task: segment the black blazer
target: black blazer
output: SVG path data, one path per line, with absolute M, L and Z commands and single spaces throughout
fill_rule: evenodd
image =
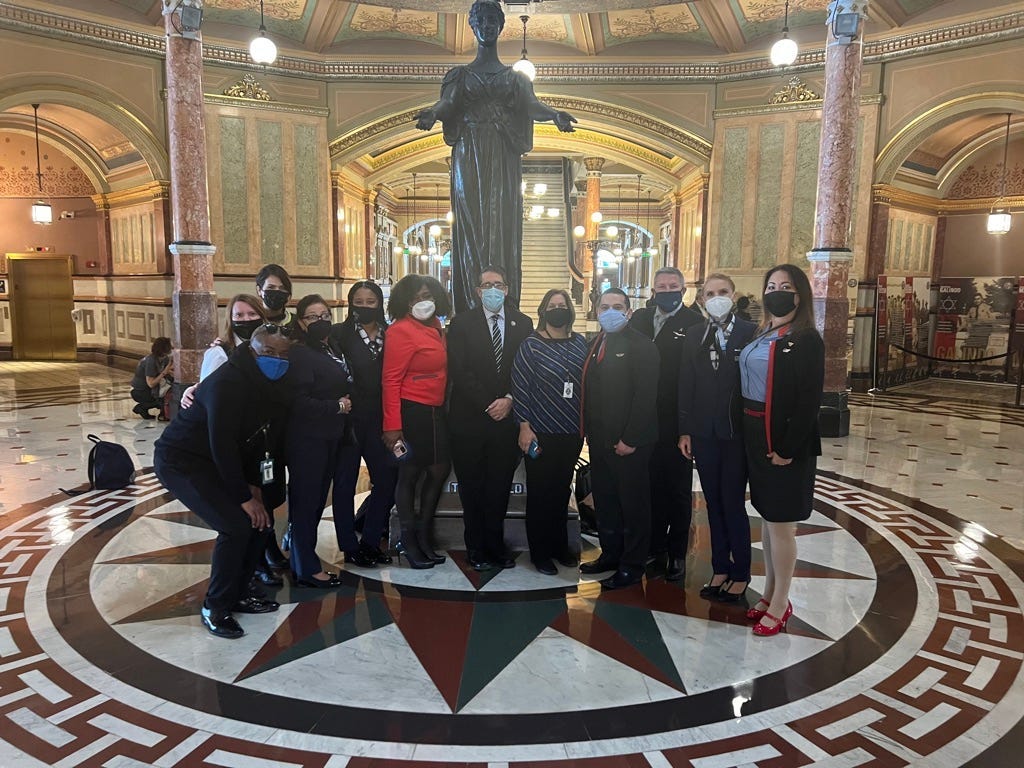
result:
M 481 306 L 455 315 L 449 325 L 447 333 L 449 396 L 449 420 L 451 431 L 459 433 L 479 433 L 495 422 L 484 411 L 494 400 L 511 393 L 511 370 L 519 345 L 533 332 L 533 324 L 530 318 L 507 304 L 504 309 L 505 327 L 500 370 L 494 359 L 490 325 Z
M 769 445 L 782 458 L 821 455 L 821 444 L 818 423 L 824 380 L 824 343 L 817 331 L 812 328 L 784 336 L 775 342 L 769 361 L 768 375 L 770 402 L 766 404 L 766 416 L 770 424 Z
M 264 504 L 269 511 L 283 502 L 284 460 L 284 436 L 292 396 L 290 386 L 293 375 L 291 370 L 278 382 L 271 382 L 261 373 L 246 341 L 231 352 L 228 362 L 220 366 L 197 387 L 193 406 L 178 411 L 155 444 L 158 453 L 183 454 L 199 464 L 214 464 L 227 494 L 241 505 L 252 497 L 248 485 L 261 486 L 260 462 L 268 451 L 277 463 L 275 486 L 263 486 Z
M 342 355 L 348 364 L 353 378 L 351 387 L 352 417 L 358 419 L 382 421 L 382 385 L 383 353 L 374 358 L 369 348 L 363 340 L 353 322 L 347 321 L 333 326 L 327 342 L 335 354 Z
M 341 414 L 338 401 L 341 397 L 350 394 L 350 386 L 343 368 L 324 351 L 300 342 L 293 345 L 290 354 L 290 373 L 295 394 L 291 418 L 288 426 L 289 442 L 306 436 L 327 439 L 344 437 L 349 426 L 348 414 Z
M 702 317 L 693 311 L 682 305 L 674 316 L 669 317 L 656 338 L 654 334 L 654 323 L 655 307 L 648 307 L 636 310 L 629 321 L 631 327 L 653 341 L 658 351 L 660 360 L 660 372 L 657 389 L 657 405 L 659 441 L 677 443 L 679 369 L 681 356 L 687 329 L 700 323 Z
M 620 440 L 629 446 L 636 447 L 655 443 L 658 437 L 658 419 L 656 403 L 657 384 L 660 365 L 658 351 L 654 344 L 640 333 L 628 327 L 619 332 L 610 334 L 601 333 L 591 345 L 584 369 L 583 383 L 584 391 L 583 405 L 585 430 L 588 441 L 592 448 L 611 448 Z
M 712 366 L 710 357 L 711 333 L 716 332 L 706 322 L 699 326 L 693 326 L 686 337 L 679 370 L 679 434 L 709 438 L 732 439 L 740 436 L 742 398 L 738 360 L 739 352 L 753 337 L 757 326 L 752 322 L 736 317 L 724 354 L 720 356 L 717 370 Z

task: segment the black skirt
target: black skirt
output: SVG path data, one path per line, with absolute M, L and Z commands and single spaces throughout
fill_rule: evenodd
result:
M 812 510 L 817 456 L 795 456 L 791 463 L 785 466 L 773 465 L 767 457 L 768 450 L 764 416 L 753 416 L 745 411 L 743 419 L 743 436 L 747 456 L 749 485 L 752 505 L 762 518 L 769 522 L 797 522 L 807 520 Z
M 443 406 L 432 406 L 408 400 L 401 399 L 401 413 L 403 438 L 409 450 L 409 456 L 404 460 L 419 466 L 425 466 L 450 462 L 449 438 L 446 417 Z

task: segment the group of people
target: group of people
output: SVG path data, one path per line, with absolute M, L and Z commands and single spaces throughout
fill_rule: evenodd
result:
M 728 602 L 743 601 L 750 578 L 750 530 L 744 502 L 748 478 L 753 506 L 762 517 L 767 580 L 761 599 L 748 613 L 757 634 L 776 634 L 792 614 L 787 595 L 795 563 L 795 522 L 810 516 L 818 441 L 816 425 L 823 377 L 823 344 L 815 328 L 810 284 L 800 268 L 783 264 L 764 275 L 764 321 L 759 329 L 734 313 L 732 279 L 719 274 L 708 276 L 699 295 L 705 316 L 683 306 L 684 276 L 672 267 L 656 272 L 651 306 L 634 312 L 621 289 L 606 289 L 595 308 L 601 331 L 589 342 L 576 330 L 572 297 L 562 289 L 548 290 L 533 320 L 508 301 L 510 279 L 501 267 L 488 266 L 476 277 L 477 306 L 451 316 L 451 300 L 437 279 L 409 274 L 394 285 L 386 309 L 380 286 L 365 280 L 350 287 L 346 320 L 334 325 L 329 304 L 317 294 L 303 296 L 290 314 L 291 282 L 283 268 L 268 264 L 257 277 L 257 296 L 239 295 L 230 300 L 225 331 L 205 356 L 200 384 L 186 392 L 179 413 L 156 444 L 155 469 L 164 486 L 219 533 L 201 621 L 215 636 L 238 637 L 244 632 L 232 614 L 271 612 L 279 607 L 254 582 L 281 583 L 276 571 L 289 567 L 297 587 L 329 589 L 340 585 L 340 575 L 325 570 L 316 552 L 317 530 L 331 493 L 335 531 L 346 562 L 369 568 L 392 561 L 382 542 L 390 509 L 396 507 L 401 526 L 399 553 L 413 569 L 430 568 L 446 560 L 433 543 L 434 516 L 450 470 L 456 474 L 469 565 L 480 571 L 516 566 L 503 535 L 515 468 L 525 461 L 527 538 L 532 566 L 545 575 L 577 566 L 577 543 L 568 541 L 567 519 L 573 474 L 586 438 L 601 555 L 579 566 L 582 573 L 603 574 L 602 588 L 615 589 L 639 583 L 654 561 L 669 581 L 684 578 L 692 509 L 692 473 L 695 460 L 707 502 L 712 542 L 712 575 L 701 596 Z M 287 561 L 273 534 L 273 510 L 288 500 Z M 364 461 L 372 484 L 355 530 L 354 489 Z

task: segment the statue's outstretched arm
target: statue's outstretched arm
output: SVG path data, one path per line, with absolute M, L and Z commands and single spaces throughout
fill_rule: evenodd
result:
M 445 121 L 452 117 L 455 111 L 454 94 L 456 89 L 454 82 L 446 82 L 442 89 L 441 98 L 432 106 L 420 112 L 417 116 L 416 127 L 422 130 L 430 130 L 437 120 Z
M 531 82 L 527 89 L 527 101 L 530 117 L 535 121 L 552 121 L 563 132 L 574 132 L 573 124 L 578 121 L 568 112 L 556 110 L 538 99 L 535 94 Z

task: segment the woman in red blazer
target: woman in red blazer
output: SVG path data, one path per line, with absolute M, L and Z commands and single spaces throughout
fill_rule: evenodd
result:
M 444 561 L 445 557 L 434 552 L 431 542 L 434 515 L 451 464 L 444 408 L 447 379 L 447 352 L 443 328 L 438 318 L 451 312 L 450 300 L 440 283 L 435 278 L 419 275 L 408 275 L 397 282 L 391 292 L 388 310 L 394 322 L 390 327 L 384 351 L 382 386 L 384 443 L 401 461 L 396 489 L 396 504 L 402 528 L 399 550 L 413 568 L 429 568 Z M 418 516 L 415 507 L 416 485 L 424 474 Z

